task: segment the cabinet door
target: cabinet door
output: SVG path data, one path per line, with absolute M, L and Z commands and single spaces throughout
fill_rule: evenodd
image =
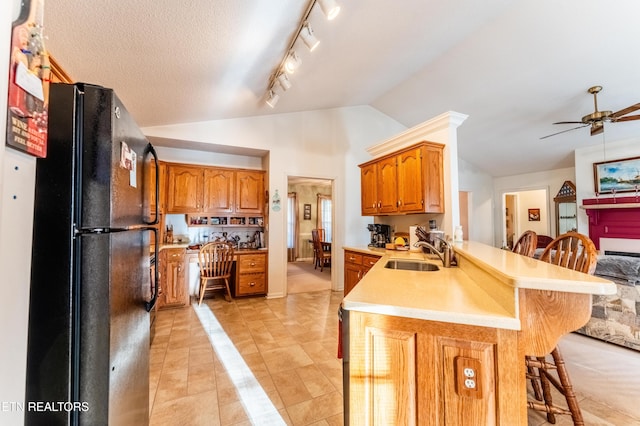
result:
M 362 266 L 351 263 L 345 263 L 344 270 L 344 296 L 346 296 L 356 285 L 360 280 L 362 276 Z
M 223 169 L 216 169 L 212 168 L 204 170 L 204 183 L 203 210 L 208 213 L 231 213 L 233 209 L 234 181 L 234 171 Z
M 363 275 L 363 268 L 362 266 L 363 258 L 362 254 L 350 251 L 344 251 L 344 295 L 346 296 L 355 286 L 359 282 Z
M 425 192 L 424 211 L 428 213 L 444 213 L 444 189 L 443 166 L 443 146 L 426 145 L 424 149 L 423 167 L 424 173 L 426 193 Z
M 421 148 L 416 148 L 402 153 L 398 155 L 397 160 L 398 204 L 398 212 L 419 212 L 423 210 L 424 200 L 422 163 Z
M 173 165 L 169 165 L 167 172 L 168 187 L 167 190 L 167 213 L 179 213 L 200 212 L 202 209 L 203 187 L 203 170 L 199 167 Z
M 264 208 L 264 172 L 242 171 L 236 171 L 236 185 L 235 212 L 245 214 L 263 214 Z
M 170 249 L 168 250 L 163 250 L 161 258 L 163 264 L 161 268 L 163 272 L 161 281 L 162 287 L 162 295 L 160 308 L 165 307 L 176 307 L 188 304 L 188 292 L 186 286 L 184 259 L 184 249 L 175 250 Z
M 375 215 L 378 211 L 377 179 L 377 164 L 373 163 L 362 167 L 361 170 L 361 209 L 362 215 Z
M 378 209 L 380 213 L 394 213 L 398 211 L 397 174 L 397 163 L 395 155 L 394 157 L 383 159 L 378 162 L 377 175 L 377 191 L 379 202 Z

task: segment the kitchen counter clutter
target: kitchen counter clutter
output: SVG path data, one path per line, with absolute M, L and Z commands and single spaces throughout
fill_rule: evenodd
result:
M 552 350 L 561 336 L 582 327 L 590 318 L 592 294 L 613 294 L 617 289 L 611 281 L 570 270 L 479 243 L 465 242 L 454 244 L 458 266 L 444 268 L 441 261 L 421 252 L 372 250 L 367 248 L 345 247 L 345 255 L 381 256 L 343 300 L 342 331 L 344 369 L 345 425 L 368 425 L 374 420 L 383 424 L 415 424 L 428 425 L 463 424 L 527 425 L 527 403 L 525 355 L 543 356 Z M 385 266 L 390 262 L 414 261 L 438 266 L 438 270 L 430 271 L 391 269 Z

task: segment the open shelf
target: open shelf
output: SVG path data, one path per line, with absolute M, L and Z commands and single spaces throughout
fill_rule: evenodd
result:
M 213 226 L 234 227 L 251 227 L 260 228 L 264 227 L 264 218 L 261 216 L 241 216 L 233 215 L 229 216 L 211 215 L 186 215 L 186 221 L 189 227 L 200 226 L 205 226 L 209 227 Z

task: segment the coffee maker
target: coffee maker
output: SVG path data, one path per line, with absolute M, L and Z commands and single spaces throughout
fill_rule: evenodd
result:
M 367 245 L 370 247 L 374 247 L 385 248 L 386 244 L 391 242 L 391 228 L 389 225 L 379 224 L 369 224 L 366 228 L 370 231 L 371 237 L 370 243 Z

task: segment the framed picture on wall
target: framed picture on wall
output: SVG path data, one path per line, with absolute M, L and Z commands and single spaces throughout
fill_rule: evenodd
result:
M 528 220 L 531 221 L 540 221 L 540 210 L 539 208 L 535 208 L 533 209 L 528 209 Z
M 311 220 L 311 204 L 304 204 L 303 219 L 306 220 Z
M 623 159 L 594 163 L 594 174 L 595 192 L 600 194 L 604 193 L 629 192 L 637 192 L 640 187 L 640 157 L 635 157 Z

